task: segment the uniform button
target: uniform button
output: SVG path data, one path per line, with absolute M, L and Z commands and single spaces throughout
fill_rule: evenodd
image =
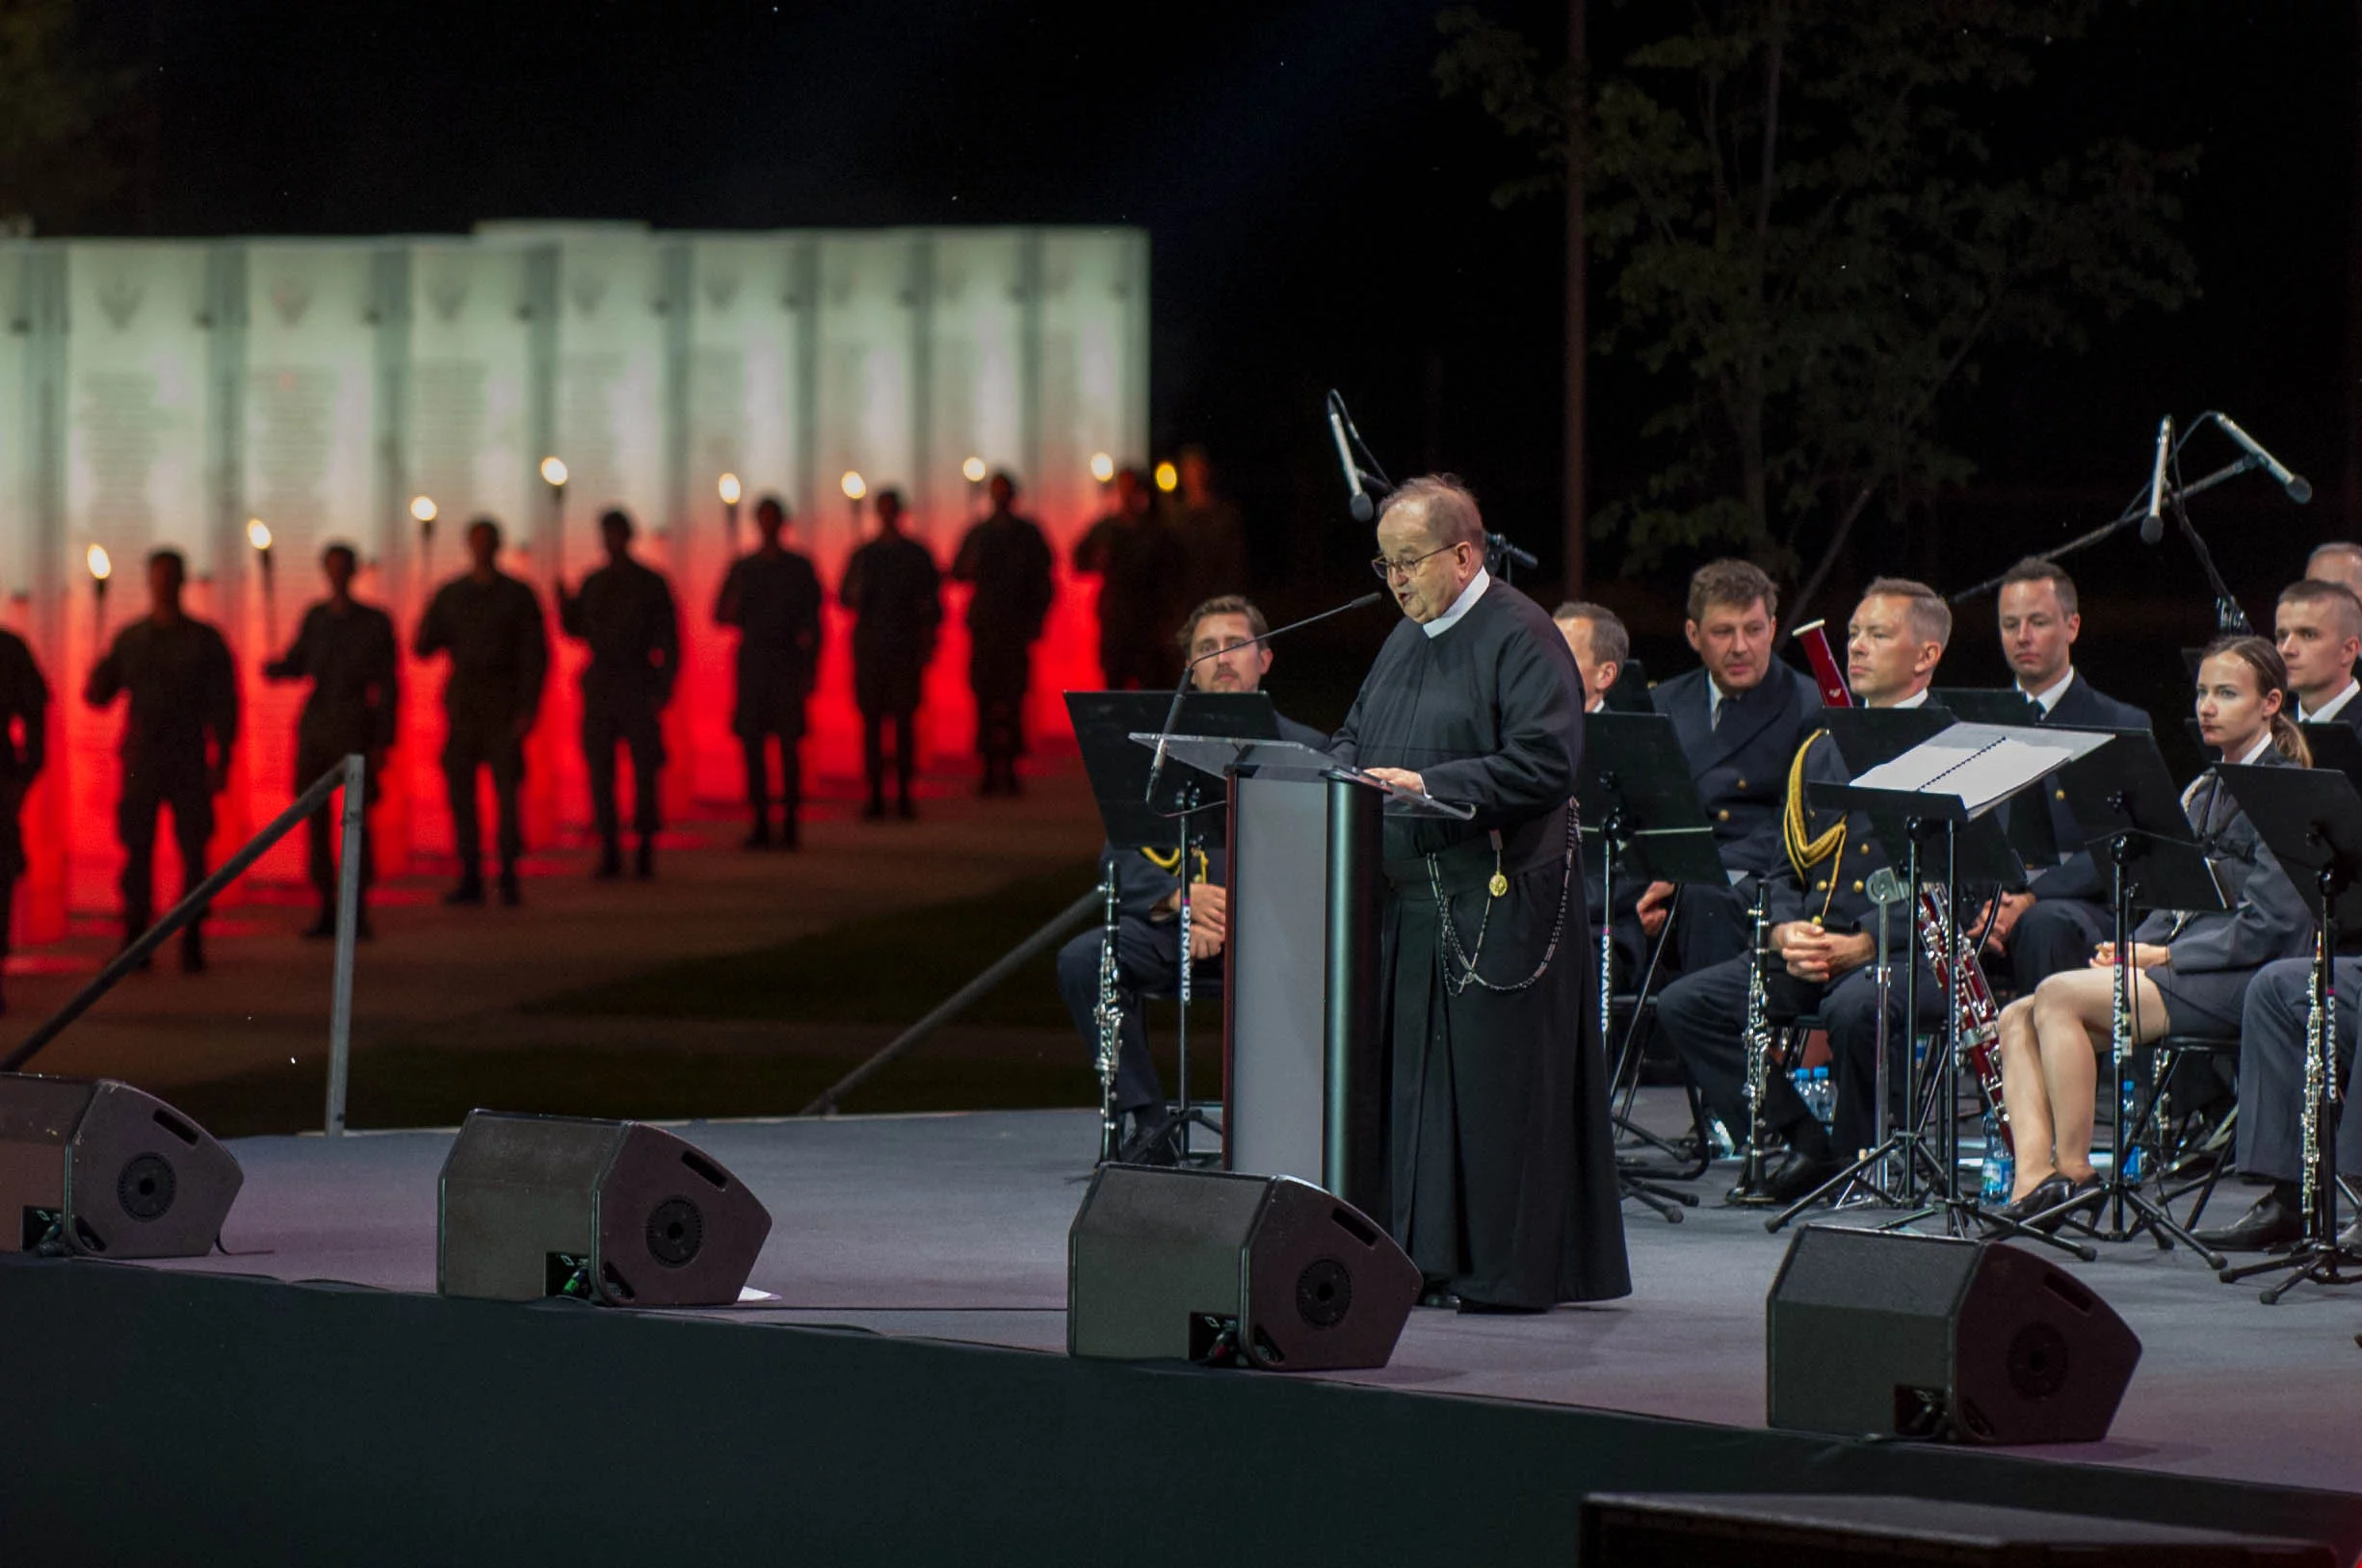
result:
M 1743 791 L 1747 788 L 1747 781 L 1743 778 L 1737 780 L 1736 788 Z
M 1864 855 L 1869 855 L 1872 851 L 1872 846 L 1865 844 L 1858 847 L 1859 852 Z
M 1815 891 L 1824 890 L 1828 885 L 1825 879 L 1815 882 L 1814 887 Z
M 1730 814 L 1727 808 L 1718 811 L 1718 821 L 1726 822 L 1730 820 Z
M 2056 792 L 2056 798 L 2062 801 L 2066 798 L 2063 789 L 2060 789 Z
M 1857 894 L 1865 892 L 1865 883 L 1860 880 L 1856 880 L 1852 885 L 1852 891 Z

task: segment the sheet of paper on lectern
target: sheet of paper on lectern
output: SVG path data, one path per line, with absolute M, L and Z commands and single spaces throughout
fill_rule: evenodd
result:
M 1863 788 L 1955 796 L 1970 815 L 1979 815 L 2028 785 L 2105 744 L 2108 734 L 2030 726 L 1955 724 L 1891 761 L 1858 775 L 1852 783 Z

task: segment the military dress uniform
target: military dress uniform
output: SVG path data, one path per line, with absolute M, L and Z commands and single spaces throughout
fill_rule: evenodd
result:
M 620 826 L 616 786 L 617 745 L 629 748 L 635 782 L 634 830 L 640 835 L 637 871 L 643 877 L 651 874 L 653 840 L 661 825 L 659 777 L 665 758 L 660 719 L 676 684 L 679 657 L 678 608 L 664 575 L 627 556 L 589 573 L 579 593 L 560 597 L 563 631 L 588 643 L 591 658 L 580 681 L 583 696 L 581 735 L 596 827 L 603 849 L 601 874 L 614 875 L 620 867 Z

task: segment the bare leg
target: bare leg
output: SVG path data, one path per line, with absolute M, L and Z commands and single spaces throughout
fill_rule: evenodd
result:
M 1999 1016 L 1999 1037 L 2005 1096 L 2013 1146 L 2013 1181 L 2010 1201 L 2022 1198 L 2055 1172 L 2051 1110 L 2034 1022 L 2034 998 L 2024 997 L 2010 1003 Z
M 2059 1172 L 2080 1182 L 2093 1174 L 2090 1154 L 2094 1123 L 2098 1055 L 2108 1047 L 2113 1005 L 2113 974 L 2105 968 L 2053 974 L 2038 986 L 2034 1003 L 2034 1019 L 2054 1126 L 2053 1141 Z M 2134 973 L 2135 1013 L 2139 1021 L 2135 1044 L 2162 1037 L 2169 1027 L 2163 994 L 2144 974 Z

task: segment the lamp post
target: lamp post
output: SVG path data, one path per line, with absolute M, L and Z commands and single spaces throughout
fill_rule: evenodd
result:
M 971 518 L 981 511 L 984 486 L 987 474 L 987 467 L 983 457 L 971 455 L 962 462 L 961 471 L 968 486 L 968 510 Z
M 103 645 L 107 627 L 107 589 L 112 571 L 110 555 L 102 545 L 92 543 L 86 551 L 86 564 L 92 581 L 96 642 Z
M 258 517 L 250 517 L 247 526 L 248 540 L 256 553 L 260 571 L 266 630 L 266 645 L 276 648 L 275 596 L 275 578 L 273 564 L 273 538 L 269 527 Z
M 551 494 L 551 526 L 550 558 L 553 580 L 562 584 L 564 575 L 564 491 L 568 476 L 566 464 L 554 455 L 541 459 L 538 472 Z
M 852 545 L 857 548 L 861 542 L 861 519 L 864 499 L 867 494 L 866 482 L 857 470 L 847 470 L 840 480 L 840 488 L 850 503 L 852 529 Z
M 720 476 L 718 483 L 719 496 L 722 504 L 725 529 L 725 562 L 736 555 L 739 510 L 744 490 L 736 473 L 725 472 Z

